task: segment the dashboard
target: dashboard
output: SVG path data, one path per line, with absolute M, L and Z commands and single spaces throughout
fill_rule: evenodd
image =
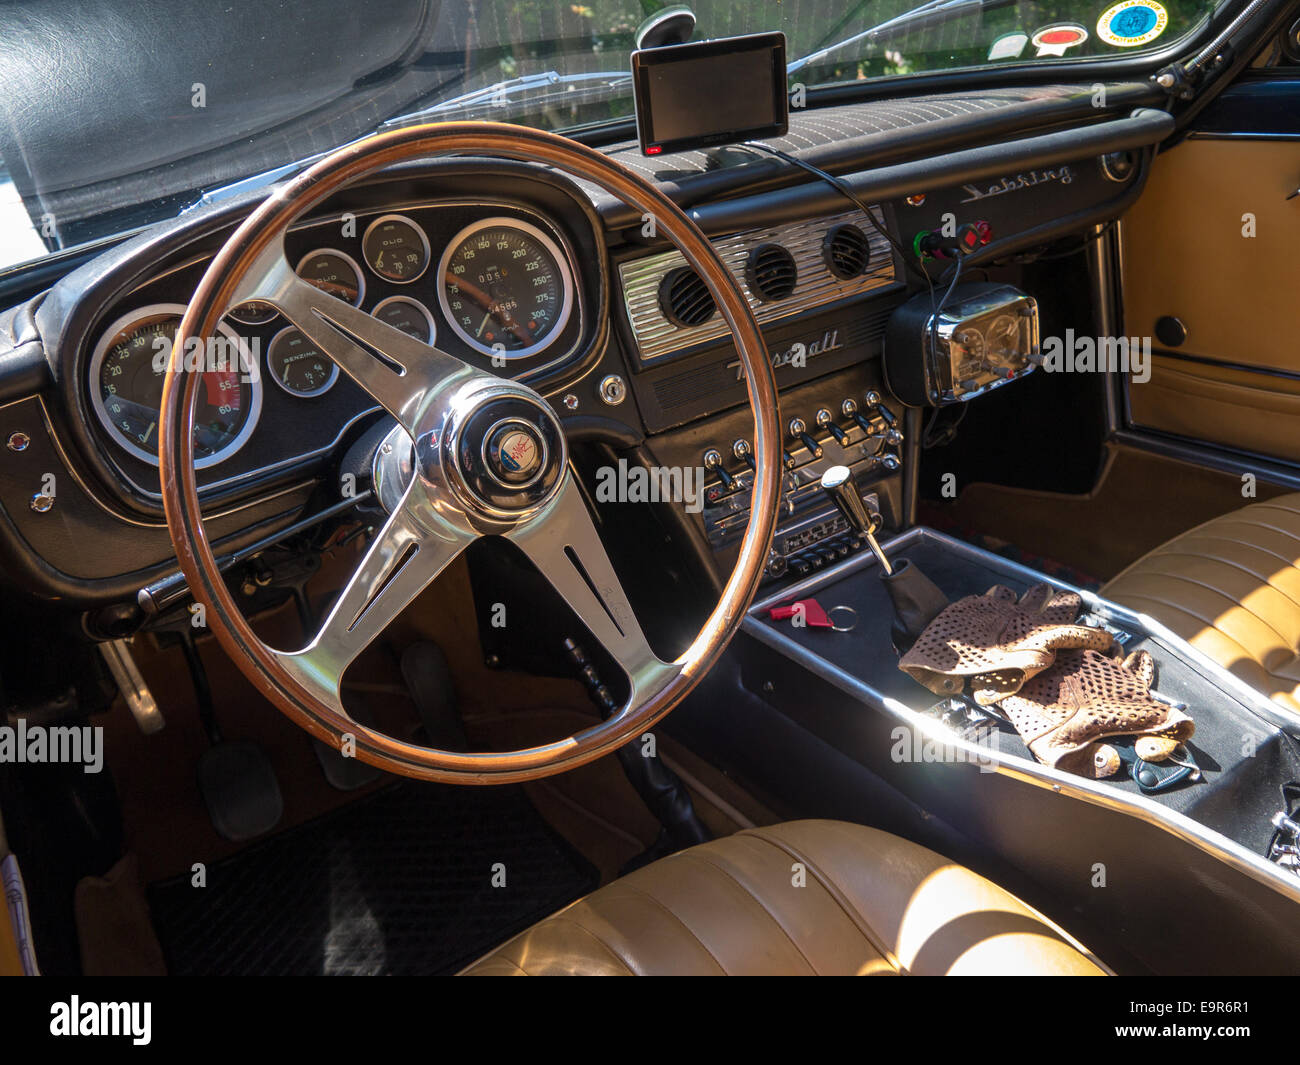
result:
M 882 355 L 890 316 L 927 286 L 906 256 L 952 225 L 978 228 L 983 245 L 971 259 L 986 262 L 1117 217 L 1142 190 L 1151 145 L 1167 134 L 1169 115 L 1142 107 L 1135 89 L 1115 87 L 1108 113 L 1093 107 L 1089 87 L 1044 86 L 879 104 L 859 103 L 792 116 L 790 135 L 773 143 L 848 175 L 855 199 L 778 159 L 732 147 L 642 159 L 629 144 L 606 149 L 674 197 L 708 236 L 753 308 L 767 341 L 781 398 L 788 491 L 774 549 L 774 576 L 850 549 L 815 486 L 823 466 L 847 463 L 873 493 L 890 525 L 906 521 L 910 438 L 906 413 L 884 377 Z M 526 381 L 549 399 L 570 439 L 666 466 L 705 469 L 703 512 L 680 515 L 679 537 L 724 575 L 745 520 L 752 459 L 745 381 L 722 318 L 681 256 L 618 202 L 547 168 L 496 160 L 446 159 L 408 163 L 341 192 L 290 229 L 285 252 L 300 276 L 328 293 L 489 372 Z M 34 594 L 108 610 L 174 569 L 174 550 L 164 521 L 155 455 L 161 367 L 180 316 L 217 250 L 265 193 L 252 191 L 210 203 L 96 254 L 0 316 L 0 440 L 22 442 L 0 449 L 0 546 L 7 578 Z M 382 417 L 375 403 L 270 307 L 231 307 L 218 330 L 231 361 L 204 376 L 196 427 L 197 478 L 213 548 L 235 552 L 319 510 L 348 448 Z M 936 279 L 948 268 L 941 255 L 925 269 Z M 58 480 L 57 498 L 42 493 L 47 472 Z
M 302 279 L 414 337 L 470 361 L 484 362 L 505 375 L 536 379 L 574 357 L 584 333 L 590 294 L 577 284 L 572 245 L 560 226 L 545 214 L 516 203 L 454 200 L 391 202 L 371 211 L 346 211 L 302 221 L 285 237 L 286 254 Z M 195 453 L 204 488 L 215 489 L 304 462 L 330 449 L 353 422 L 377 409 L 373 401 L 271 306 L 252 302 L 231 309 L 219 326 L 218 368 L 204 374 L 195 419 Z M 107 309 L 89 338 L 82 376 L 102 451 L 130 485 L 144 496 L 156 496 L 157 434 L 163 377 L 174 336 L 189 297 L 210 260 L 205 255 L 152 277 Z

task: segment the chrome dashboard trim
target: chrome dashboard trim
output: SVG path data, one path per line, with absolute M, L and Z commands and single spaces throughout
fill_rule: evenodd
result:
M 741 630 L 769 648 L 798 663 L 827 682 L 923 736 L 960 752 L 965 762 L 1024 783 L 1129 816 L 1160 829 L 1219 860 L 1235 870 L 1300 904 L 1300 879 L 1249 849 L 1179 812 L 1140 796 L 1129 795 L 1107 785 L 1053 769 L 1016 754 L 1005 753 L 971 742 L 936 721 L 883 694 L 865 680 L 848 673 L 761 621 L 759 615 L 774 606 L 804 595 L 856 571 L 876 566 L 875 557 L 865 552 L 764 597 L 749 608 Z M 1089 609 L 1109 618 L 1121 620 L 1174 647 L 1253 712 L 1278 727 L 1296 728 L 1300 720 L 1252 689 L 1151 618 L 1131 612 L 1090 592 L 924 526 L 910 529 L 885 543 L 885 552 L 903 550 L 923 537 L 939 543 L 953 552 L 976 561 L 995 564 L 1033 582 L 1044 582 L 1079 594 Z
M 858 209 L 782 225 L 750 230 L 711 241 L 715 249 L 749 300 L 760 325 L 766 325 L 838 300 L 867 293 L 896 283 L 895 266 L 889 243 Z M 663 277 L 686 261 L 675 249 L 622 263 L 618 267 L 625 311 L 643 364 L 657 360 L 688 347 L 727 336 L 727 324 L 715 313 L 705 324 L 681 328 L 671 323 L 660 308 L 658 290 Z M 756 247 L 772 242 L 784 246 L 794 257 L 798 279 L 794 293 L 783 299 L 769 302 L 750 290 L 746 260 Z M 870 254 L 867 272 L 843 281 L 830 272 L 823 258 L 823 242 L 828 232 L 843 224 L 856 225 L 867 238 Z M 873 205 L 872 214 L 881 229 L 885 224 L 881 209 Z

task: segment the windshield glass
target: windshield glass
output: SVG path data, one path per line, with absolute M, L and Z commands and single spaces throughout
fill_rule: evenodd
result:
M 209 191 L 307 159 L 387 125 L 451 118 L 499 119 L 561 130 L 632 115 L 630 58 L 639 25 L 668 5 L 652 0 L 406 0 L 225 0 L 220 4 L 177 5 L 174 0 L 12 0 L 0 7 L 0 268 L 171 217 Z M 1214 0 L 1052 0 L 1046 3 L 984 0 L 696 0 L 694 41 L 776 29 L 785 32 L 792 89 L 955 69 L 1113 58 L 1166 47 L 1194 31 L 1215 7 Z

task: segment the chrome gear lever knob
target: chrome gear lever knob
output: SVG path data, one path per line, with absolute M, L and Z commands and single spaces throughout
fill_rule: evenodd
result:
M 870 510 L 863 499 L 850 467 L 838 465 L 828 468 L 821 477 L 820 486 L 829 495 L 852 529 L 864 538 L 880 563 L 885 574 L 892 575 L 893 568 L 876 539 L 874 534 L 881 524 L 881 518 L 879 514 Z

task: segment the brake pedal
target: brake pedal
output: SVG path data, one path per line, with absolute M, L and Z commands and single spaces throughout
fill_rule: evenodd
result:
M 438 749 L 460 751 L 468 750 L 468 742 L 459 713 L 454 686 L 447 661 L 440 647 L 431 641 L 420 641 L 407 647 L 402 654 L 400 662 L 401 673 L 418 713 L 429 743 Z
M 243 842 L 267 833 L 279 823 L 285 805 L 274 769 L 262 748 L 251 741 L 222 741 L 209 747 L 199 759 L 197 774 L 199 788 L 213 826 L 222 837 L 233 842 Z

